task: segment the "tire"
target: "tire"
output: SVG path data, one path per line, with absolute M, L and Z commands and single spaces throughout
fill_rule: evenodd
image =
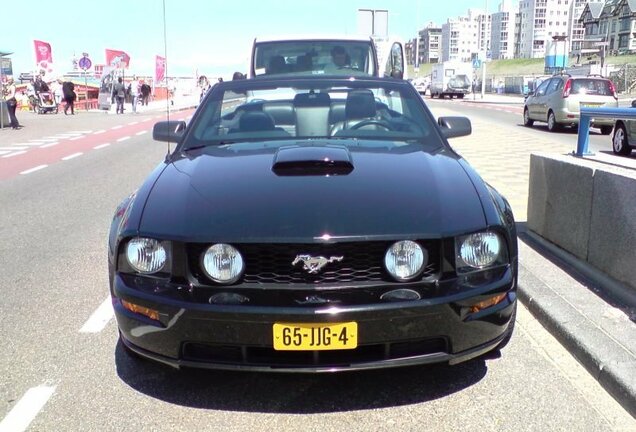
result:
M 523 118 L 523 125 L 527 127 L 532 127 L 534 123 L 534 120 L 530 119 L 529 115 L 529 111 L 527 107 L 524 109 Z
M 465 94 L 464 96 L 464 94 L 459 94 L 458 97 L 460 99 L 464 99 Z
M 613 126 L 605 125 L 604 126 L 600 126 L 600 130 L 602 135 L 610 135 L 613 129 Z
M 612 142 L 612 149 L 614 154 L 622 156 L 627 156 L 631 154 L 631 148 L 628 143 L 627 132 L 625 126 L 621 123 L 616 126 L 613 137 Z
M 548 118 L 547 120 L 548 126 L 548 130 L 551 132 L 555 132 L 560 130 L 560 126 L 557 122 L 554 113 L 550 110 L 548 114 Z

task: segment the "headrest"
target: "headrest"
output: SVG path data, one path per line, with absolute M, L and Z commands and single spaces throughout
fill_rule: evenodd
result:
M 294 107 L 326 107 L 330 106 L 331 101 L 328 93 L 302 93 L 296 95 L 294 99 Z
M 347 120 L 371 117 L 375 117 L 376 113 L 376 104 L 374 95 L 370 90 L 364 89 L 359 90 L 352 90 L 348 93 L 345 108 L 345 116 Z
M 247 111 L 242 114 L 239 120 L 239 130 L 243 132 L 260 131 L 275 130 L 275 124 L 272 118 L 267 114 L 261 111 Z

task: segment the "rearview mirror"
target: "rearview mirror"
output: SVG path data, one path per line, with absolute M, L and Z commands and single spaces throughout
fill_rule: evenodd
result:
M 157 141 L 178 143 L 184 135 L 186 127 L 186 123 L 183 121 L 162 121 L 156 123 L 153 128 L 153 139 Z
M 441 117 L 438 119 L 438 123 L 441 128 L 441 131 L 444 137 L 448 139 L 449 138 L 465 136 L 472 134 L 472 128 L 470 120 L 466 117 L 449 116 L 447 117 Z

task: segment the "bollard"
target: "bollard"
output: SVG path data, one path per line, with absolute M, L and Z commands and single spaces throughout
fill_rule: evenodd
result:
M 591 118 L 590 116 L 585 114 L 581 113 L 579 122 L 577 142 L 577 147 L 575 155 L 579 157 L 585 156 L 594 154 L 588 151 L 589 141 L 589 133 Z

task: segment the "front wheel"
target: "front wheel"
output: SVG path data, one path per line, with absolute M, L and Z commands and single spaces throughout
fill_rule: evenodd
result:
M 548 114 L 548 119 L 547 121 L 548 125 L 548 129 L 550 132 L 554 132 L 559 131 L 560 127 L 556 120 L 554 113 L 551 110 Z
M 615 129 L 614 134 L 612 141 L 612 147 L 614 154 L 624 156 L 628 156 L 631 152 L 631 148 L 628 143 L 626 128 L 623 124 L 618 124 Z
M 523 118 L 523 122 L 524 126 L 528 127 L 532 127 L 534 122 L 529 116 L 529 112 L 528 108 L 526 108 L 524 109 Z

